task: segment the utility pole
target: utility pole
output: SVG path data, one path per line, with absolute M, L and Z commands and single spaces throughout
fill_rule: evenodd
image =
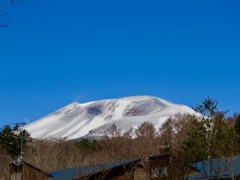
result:
M 18 162 L 18 166 L 22 161 L 23 157 L 23 140 L 25 135 L 22 133 L 21 136 L 21 143 L 20 141 L 21 144 L 20 149 L 20 153 L 18 157 L 17 164 Z M 22 122 L 18 123 L 12 123 L 10 124 L 15 125 L 16 128 L 17 126 L 17 132 L 16 133 L 18 134 L 22 132 L 23 130 L 23 126 L 27 124 L 26 122 Z

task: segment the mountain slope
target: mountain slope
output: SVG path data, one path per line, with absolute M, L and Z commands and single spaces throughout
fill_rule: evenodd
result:
M 193 110 L 187 106 L 174 104 L 162 99 L 150 96 L 135 96 L 131 97 L 128 97 L 117 99 L 104 100 L 86 103 L 82 104 L 75 102 L 68 105 L 36 121 L 23 127 L 30 132 L 33 138 L 47 138 L 51 137 L 73 139 L 84 137 L 101 137 L 104 133 L 113 123 L 123 132 L 127 131 L 131 126 L 134 130 L 142 123 L 146 121 L 153 123 L 156 128 L 160 127 L 163 122 L 168 118 L 173 116 L 178 113 L 183 114 L 189 113 L 190 114 L 196 114 Z

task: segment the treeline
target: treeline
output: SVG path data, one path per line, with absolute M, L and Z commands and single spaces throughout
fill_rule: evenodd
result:
M 104 136 L 100 139 L 91 141 L 86 139 L 77 142 L 64 139 L 51 139 L 39 140 L 30 138 L 30 134 L 25 131 L 21 131 L 16 133 L 18 129 L 15 127 L 5 126 L 0 133 L 0 151 L 1 156 L 0 163 L 0 179 L 9 178 L 9 172 L 8 163 L 16 160 L 21 151 L 21 145 L 23 148 L 23 159 L 37 167 L 48 172 L 58 170 L 64 168 L 95 164 L 133 158 L 137 157 L 142 159 L 142 164 L 147 172 L 148 166 L 147 158 L 152 155 L 164 153 L 171 153 L 178 157 L 183 161 L 187 163 L 193 163 L 210 158 L 232 156 L 240 154 L 240 114 L 236 113 L 231 117 L 226 117 L 226 112 L 220 112 L 217 108 L 217 103 L 214 99 L 207 98 L 200 104 L 195 107 L 196 112 L 203 114 L 205 116 L 185 115 L 177 115 L 169 119 L 156 129 L 153 124 L 147 121 L 143 123 L 135 130 L 131 128 L 126 132 L 121 132 L 114 123 L 106 132 Z

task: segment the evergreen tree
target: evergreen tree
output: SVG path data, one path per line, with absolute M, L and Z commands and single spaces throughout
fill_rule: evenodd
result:
M 205 99 L 200 103 L 202 104 L 197 104 L 195 108 L 194 106 L 193 108 L 195 111 L 200 113 L 204 115 L 205 116 L 210 117 L 214 116 L 214 114 L 218 112 L 217 109 L 218 111 L 217 104 L 218 106 L 218 101 L 215 100 L 209 97 Z
M 187 129 L 186 135 L 187 133 L 187 137 L 186 138 L 182 140 L 180 147 L 180 152 L 179 152 L 185 159 L 185 161 L 192 163 L 200 161 L 208 158 L 208 143 L 209 145 L 208 138 L 208 132 L 206 126 L 206 122 L 204 121 L 199 121 L 199 119 L 195 116 L 188 116 L 189 119 L 187 119 L 191 122 L 191 126 Z
M 7 150 L 9 154 L 13 157 L 18 157 L 16 156 L 20 155 L 22 148 L 25 148 L 27 142 L 32 140 L 29 133 L 25 130 L 23 130 L 19 132 L 19 130 L 16 126 L 13 128 L 12 129 L 10 125 L 5 125 L 0 132 L 0 145 L 2 148 Z
M 189 158 L 189 162 L 194 162 L 199 161 L 210 158 L 223 157 L 236 155 L 239 151 L 239 147 L 236 142 L 236 133 L 234 133 L 234 129 L 226 125 L 225 112 L 218 111 L 217 105 L 217 101 L 213 100 L 214 99 L 207 98 L 199 105 L 195 109 L 196 111 L 204 114 L 203 118 L 198 118 L 194 116 L 188 120 L 193 124 L 187 130 L 187 138 L 183 139 L 181 143 L 180 152 L 185 153 Z M 235 130 L 239 133 L 238 137 L 240 142 L 240 115 L 239 117 L 239 122 L 235 124 Z
M 209 138 L 208 136 L 209 142 L 209 155 L 211 158 L 227 156 L 229 156 L 233 153 L 230 152 L 233 147 L 229 147 L 232 146 L 230 142 L 235 139 L 235 135 L 233 134 L 232 133 L 231 128 L 230 128 L 226 125 L 225 120 L 224 113 L 216 113 L 214 117 L 210 120 L 212 120 L 212 126 L 210 130 L 209 131 Z

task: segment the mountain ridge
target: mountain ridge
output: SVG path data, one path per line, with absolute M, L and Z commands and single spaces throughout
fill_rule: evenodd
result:
M 148 121 L 152 123 L 157 129 L 169 118 L 177 114 L 197 114 L 194 110 L 184 105 L 174 103 L 152 96 L 132 96 L 115 99 L 110 99 L 88 102 L 81 104 L 77 102 L 73 102 L 23 127 L 32 135 L 33 138 L 66 138 L 70 140 L 85 137 L 92 137 L 96 138 L 101 137 L 112 124 L 115 124 L 122 133 L 126 132 L 131 126 L 134 130 L 142 123 Z

